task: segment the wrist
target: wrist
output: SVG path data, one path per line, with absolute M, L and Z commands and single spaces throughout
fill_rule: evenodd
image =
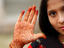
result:
M 12 40 L 12 41 L 9 46 L 9 48 L 23 48 L 24 45 L 17 40 Z

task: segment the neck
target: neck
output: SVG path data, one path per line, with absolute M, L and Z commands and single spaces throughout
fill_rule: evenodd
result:
M 59 35 L 59 39 L 62 44 L 64 44 L 64 35 Z

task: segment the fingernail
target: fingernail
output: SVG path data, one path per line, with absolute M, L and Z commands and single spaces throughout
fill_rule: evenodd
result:
M 42 31 L 43 35 L 43 38 L 46 39 L 47 39 L 47 37 Z
M 25 12 L 25 10 L 23 10 L 22 13 L 23 15 Z
M 34 10 L 35 10 L 36 6 L 35 5 L 31 8 Z
M 38 15 L 38 10 L 36 10 L 36 15 Z
M 31 7 L 28 9 L 29 13 L 32 9 L 32 7 Z

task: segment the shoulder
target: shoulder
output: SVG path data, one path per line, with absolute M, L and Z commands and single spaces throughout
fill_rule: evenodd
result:
M 61 45 L 58 40 L 59 39 L 56 39 L 52 37 L 47 37 L 47 39 L 40 38 L 37 40 L 31 43 L 28 48 L 31 48 L 29 47 L 34 48 L 40 48 L 41 46 L 41 45 L 46 48 L 54 48 L 61 47 Z

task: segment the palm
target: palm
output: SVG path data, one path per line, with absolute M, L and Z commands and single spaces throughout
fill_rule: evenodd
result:
M 15 25 L 15 34 L 14 32 L 15 36 L 15 37 L 18 36 L 17 38 L 19 38 L 24 41 L 25 40 L 26 42 L 26 38 L 28 43 L 28 40 L 32 40 L 30 39 L 32 38 L 34 34 L 33 35 L 34 25 L 23 21 L 24 22 L 21 22 Z M 17 33 L 17 34 L 16 35 L 16 33 Z
M 23 13 L 19 16 L 18 20 L 15 26 L 14 33 L 14 39 L 20 40 L 19 41 L 24 43 L 25 44 L 33 41 L 40 37 L 43 37 L 41 33 L 39 34 L 35 34 L 33 33 L 34 29 L 34 25 L 36 21 L 37 17 L 37 11 L 34 11 L 32 8 L 31 14 L 28 10 L 25 16 L 23 21 L 21 21 L 22 15 L 23 17 Z M 30 13 L 29 17 L 28 19 L 28 15 Z M 35 16 L 32 15 L 33 13 L 34 15 Z

